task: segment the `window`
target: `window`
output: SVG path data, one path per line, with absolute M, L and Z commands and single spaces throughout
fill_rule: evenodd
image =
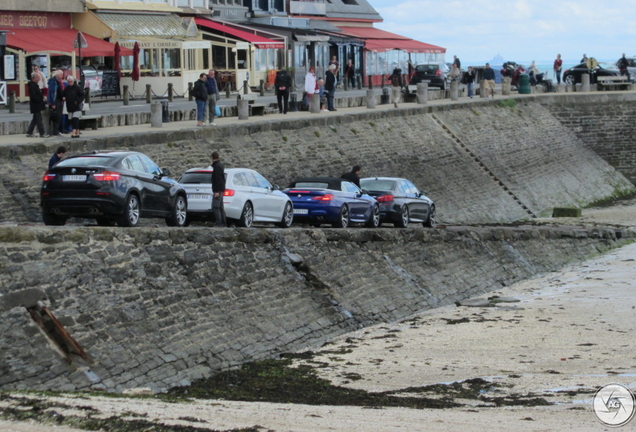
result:
M 272 189 L 271 185 L 270 184 L 264 177 L 257 173 L 253 173 L 255 181 L 255 185 L 260 188 L 267 189 Z
M 137 155 L 134 155 L 127 157 L 122 163 L 123 166 L 128 169 L 133 171 L 145 173 L 147 171 L 146 170 L 143 164 Z
M 162 170 L 148 157 L 144 155 L 139 155 L 140 158 L 145 166 L 145 168 L 146 172 L 155 175 L 160 175 L 162 174 Z

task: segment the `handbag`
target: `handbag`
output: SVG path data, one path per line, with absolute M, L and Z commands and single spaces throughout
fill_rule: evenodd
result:
M 220 117 L 222 116 L 221 111 L 219 105 L 215 105 L 215 115 L 216 117 Z

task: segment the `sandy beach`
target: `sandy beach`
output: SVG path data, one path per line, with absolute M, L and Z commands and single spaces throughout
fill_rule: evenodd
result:
M 307 347 L 315 354 L 307 359 L 295 359 L 294 365 L 311 365 L 320 376 L 336 385 L 373 392 L 393 391 L 400 397 L 417 395 L 433 399 L 445 396 L 425 387 L 434 384 L 466 383 L 478 379 L 484 385 L 476 397 L 453 397 L 462 406 L 440 409 L 376 408 L 349 406 L 321 406 L 216 400 L 198 400 L 187 403 L 170 403 L 158 400 L 69 395 L 48 398 L 57 413 L 69 416 L 140 418 L 154 423 L 187 425 L 206 430 L 225 430 L 240 428 L 268 431 L 398 431 L 409 430 L 482 431 L 488 429 L 505 431 L 610 430 L 596 419 L 592 406 L 593 396 L 599 387 L 615 382 L 636 390 L 636 349 L 633 338 L 636 322 L 636 283 L 633 276 L 636 257 L 636 243 L 587 261 L 491 293 L 483 297 L 499 296 L 508 301 L 489 307 L 450 306 L 426 312 L 402 321 L 358 330 L 321 347 Z M 585 210 L 582 218 L 537 221 L 543 223 L 599 224 L 636 227 L 636 205 L 634 201 L 609 208 Z M 36 432 L 53 430 L 50 425 L 0 420 L 0 431 Z M 14 392 L 11 398 L 0 399 L 0 408 L 28 406 L 23 398 L 43 399 L 42 395 Z M 76 429 L 57 425 L 55 431 L 70 432 Z M 535 405 L 533 401 L 546 401 L 547 405 Z M 624 429 L 634 428 L 634 421 Z

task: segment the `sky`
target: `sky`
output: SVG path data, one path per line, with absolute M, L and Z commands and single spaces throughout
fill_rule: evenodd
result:
M 556 0 L 538 1 L 518 0 L 500 1 L 490 0 L 450 1 L 416 0 L 368 0 L 385 21 L 373 24 L 377 28 L 399 34 L 423 42 L 446 48 L 446 61 L 452 61 L 453 55 L 457 55 L 463 66 L 470 64 L 481 65 L 499 55 L 506 61 L 525 63 L 535 60 L 539 63 L 552 62 L 560 52 L 565 63 L 578 63 L 584 53 L 601 61 L 616 61 L 624 52 L 628 57 L 636 55 L 636 26 L 632 25 L 636 13 L 636 2 L 630 0 L 619 2 L 605 2 L 601 0 Z

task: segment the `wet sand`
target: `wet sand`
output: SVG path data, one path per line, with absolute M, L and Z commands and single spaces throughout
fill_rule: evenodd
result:
M 198 401 L 176 404 L 147 399 L 133 402 L 124 398 L 70 396 L 50 399 L 69 405 L 92 406 L 94 418 L 121 414 L 167 424 L 180 424 L 216 430 L 258 426 L 262 431 L 398 431 L 409 430 L 482 431 L 488 429 L 518 431 L 547 431 L 562 430 L 595 431 L 609 429 L 596 420 L 591 403 L 594 392 L 601 386 L 615 382 L 636 390 L 636 347 L 633 336 L 636 324 L 636 284 L 634 276 L 636 243 L 591 260 L 517 284 L 489 295 L 507 296 L 520 301 L 489 307 L 445 307 L 417 315 L 403 321 L 360 330 L 313 350 L 316 354 L 311 360 L 295 360 L 295 363 L 312 365 L 320 376 L 342 386 L 376 392 L 394 390 L 404 396 L 403 388 L 457 382 L 479 378 L 492 383 L 476 398 L 455 401 L 465 406 L 445 409 L 374 408 L 218 401 Z M 636 206 L 634 202 L 605 209 L 585 210 L 583 218 L 539 221 L 549 223 L 596 224 L 636 226 Z M 0 421 L 0 431 L 38 432 L 52 430 L 50 426 Z M 551 404 L 546 406 L 494 406 L 497 400 L 530 400 L 540 397 Z M 55 408 L 61 414 L 87 416 L 84 410 Z M 72 432 L 69 428 L 56 427 L 57 431 Z M 10 402 L 0 400 L 0 408 Z M 425 397 L 440 397 L 432 392 Z

